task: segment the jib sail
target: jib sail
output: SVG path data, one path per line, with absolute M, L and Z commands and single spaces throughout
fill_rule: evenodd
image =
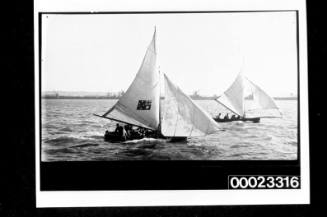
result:
M 162 134 L 167 137 L 185 137 L 200 136 L 217 132 L 219 128 L 216 122 L 202 109 L 185 94 L 174 84 L 170 81 L 166 75 L 164 75 L 164 80 L 165 98 L 163 101 L 161 129 Z

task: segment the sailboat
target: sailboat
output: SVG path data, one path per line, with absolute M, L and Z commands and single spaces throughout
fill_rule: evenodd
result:
M 224 118 L 216 117 L 213 119 L 217 122 L 244 121 L 251 121 L 257 124 L 260 120 L 260 118 L 269 118 L 280 117 L 281 113 L 279 109 L 273 99 L 263 90 L 258 86 L 251 81 L 240 72 L 230 87 L 220 96 L 215 100 L 226 108 L 233 113 L 239 116 L 238 118 Z M 253 113 L 257 114 L 265 110 L 275 110 L 279 112 L 280 116 L 253 116 Z M 252 104 L 251 106 L 246 103 L 246 99 L 250 99 Z M 252 116 L 248 115 L 248 113 L 252 113 Z
M 152 133 L 148 136 L 154 138 L 168 138 L 177 140 L 195 136 L 201 136 L 214 133 L 219 130 L 218 124 L 213 120 L 209 114 L 200 107 L 176 85 L 170 80 L 166 74 L 161 74 L 157 67 L 156 28 L 155 30 L 152 39 L 147 49 L 140 67 L 133 81 L 127 90 L 114 106 L 110 108 L 107 112 L 102 115 L 95 114 L 96 116 L 140 128 Z M 121 141 L 120 137 L 111 132 L 107 135 L 106 140 L 111 141 Z M 161 99 L 161 90 L 164 86 L 164 99 Z M 136 139 L 132 137 L 126 139 Z M 164 85 L 162 85 L 162 79 Z

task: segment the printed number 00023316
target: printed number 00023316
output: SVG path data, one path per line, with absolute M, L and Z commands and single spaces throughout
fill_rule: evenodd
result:
M 228 188 L 231 189 L 296 189 L 300 188 L 300 177 L 298 176 L 262 176 L 258 175 L 260 176 L 228 176 Z

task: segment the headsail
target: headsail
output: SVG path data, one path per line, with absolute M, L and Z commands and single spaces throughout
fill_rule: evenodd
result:
M 134 80 L 126 92 L 112 108 L 107 112 L 102 117 L 112 118 L 116 120 L 120 120 L 124 122 L 151 129 L 156 130 L 159 124 L 159 105 L 160 89 L 159 84 L 160 80 L 159 78 L 159 74 L 156 70 L 156 60 L 157 56 L 156 47 L 156 31 L 155 31 L 151 42 L 148 47 L 142 63 Z
M 252 87 L 251 88 L 253 96 L 254 105 L 254 109 L 260 109 L 264 110 L 271 109 L 278 109 L 277 105 L 276 104 L 272 98 L 264 91 L 258 86 L 248 79 L 246 78 L 248 85 Z
M 170 81 L 166 75 L 164 75 L 165 93 L 165 98 L 162 104 L 164 106 L 162 110 L 162 115 L 161 130 L 163 135 L 169 137 L 183 137 L 200 136 L 217 132 L 219 128 L 216 122 L 203 110 L 197 105 L 185 94 L 174 84 Z
M 233 112 L 241 116 L 243 116 L 245 111 L 244 100 L 244 83 L 242 74 L 240 73 L 232 84 L 217 100 L 220 103 L 226 107 Z

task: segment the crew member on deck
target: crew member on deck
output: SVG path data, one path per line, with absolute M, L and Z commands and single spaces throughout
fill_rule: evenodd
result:
M 225 116 L 224 115 L 224 120 L 228 120 L 229 118 L 229 116 L 227 112 Z
M 119 132 L 120 126 L 117 122 L 115 132 L 118 136 L 119 134 Z
M 222 113 L 219 113 L 216 118 L 219 119 L 221 119 L 221 116 L 220 118 L 221 114 Z
M 117 123 L 115 131 L 116 135 L 123 139 L 124 139 L 124 136 L 125 135 L 125 138 L 126 139 L 126 130 L 125 133 L 124 135 L 124 130 L 123 126 L 121 126 L 118 124 Z
M 120 134 L 123 141 L 126 141 L 127 135 L 127 133 L 124 127 L 121 126 L 121 134 Z
M 126 125 L 125 124 L 124 129 L 126 133 L 126 136 L 127 138 L 130 137 L 130 125 Z
M 145 136 L 145 132 L 143 128 L 138 128 L 138 132 L 139 136 L 144 137 Z
M 109 135 L 109 131 L 107 129 L 105 132 L 105 138 Z

